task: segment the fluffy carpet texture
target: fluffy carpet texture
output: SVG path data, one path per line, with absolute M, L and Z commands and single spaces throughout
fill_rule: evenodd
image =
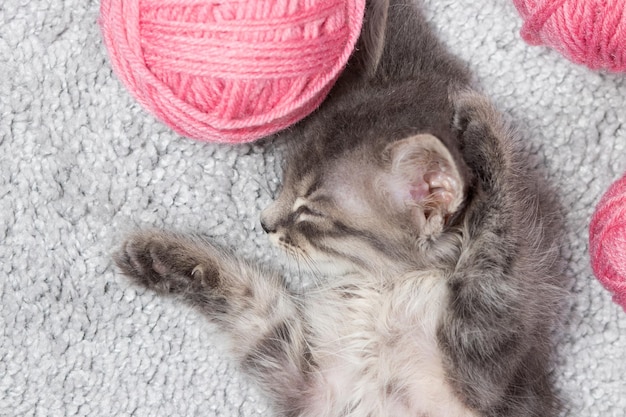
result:
M 191 416 L 264 416 L 270 412 L 266 401 L 225 356 L 213 328 L 193 310 L 132 286 L 115 271 L 110 256 L 126 232 L 140 226 L 200 232 L 233 246 L 245 256 L 282 265 L 258 224 L 258 212 L 269 202 L 280 178 L 281 147 L 268 142 L 233 146 L 201 143 L 180 137 L 140 108 L 112 73 L 96 23 L 99 5 L 97 1 L 3 0 L 0 11 L 0 416 Z M 468 62 L 485 91 L 516 125 L 538 168 L 546 174 L 563 203 L 566 231 L 565 254 L 573 295 L 564 332 L 559 338 L 557 379 L 570 407 L 567 416 L 623 417 L 626 406 L 626 316 L 592 275 L 587 249 L 589 218 L 603 191 L 626 170 L 626 77 L 602 74 L 571 63 L 556 52 L 524 43 L 519 36 L 522 21 L 510 0 L 426 0 L 426 12 L 450 48 Z

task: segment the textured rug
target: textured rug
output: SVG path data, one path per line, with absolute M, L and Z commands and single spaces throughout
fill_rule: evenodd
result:
M 244 256 L 280 264 L 256 220 L 280 180 L 281 150 L 272 143 L 232 146 L 207 145 L 182 138 L 146 113 L 129 95 L 111 71 L 97 23 L 98 1 L 4 0 L 0 4 L 0 416 L 70 416 L 262 416 L 270 412 L 267 403 L 230 361 L 220 348 L 214 329 L 195 311 L 132 286 L 115 271 L 110 256 L 126 232 L 140 226 L 199 231 L 236 247 Z M 518 128 L 539 168 L 547 174 L 567 211 L 565 253 L 574 296 L 558 351 L 558 379 L 573 416 L 624 417 L 626 408 L 626 316 L 591 274 L 587 249 L 588 223 L 595 204 L 611 182 L 626 170 L 626 75 L 601 74 L 572 64 L 551 50 L 525 45 L 518 34 L 522 23 L 510 0 L 427 0 L 425 11 L 452 50 L 468 62 L 480 86 Z

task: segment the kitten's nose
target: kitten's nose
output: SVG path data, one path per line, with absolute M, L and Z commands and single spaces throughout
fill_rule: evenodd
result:
M 271 227 L 262 219 L 261 218 L 260 222 L 262 229 L 268 234 L 276 232 L 275 228 Z

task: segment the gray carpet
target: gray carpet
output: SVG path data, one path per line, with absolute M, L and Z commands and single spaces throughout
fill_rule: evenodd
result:
M 110 255 L 125 233 L 140 226 L 199 231 L 234 246 L 245 256 L 276 263 L 275 254 L 257 223 L 258 212 L 267 204 L 280 176 L 280 153 L 273 144 L 232 146 L 205 145 L 178 136 L 147 113 L 131 97 L 112 73 L 97 25 L 98 1 L 2 0 L 0 10 L 0 416 L 192 416 L 259 416 L 268 414 L 267 403 L 221 352 L 215 331 L 195 311 L 129 285 L 113 268 Z M 604 75 L 570 63 L 555 52 L 523 43 L 518 34 L 521 22 L 510 0 L 428 0 L 428 13 L 450 47 L 471 65 L 478 82 L 519 129 L 539 168 L 547 173 L 566 208 L 566 254 L 574 298 L 559 348 L 559 384 L 570 402 L 570 416 L 624 417 L 626 408 L 626 316 L 592 276 L 587 251 L 587 225 L 595 204 L 608 185 L 626 170 L 626 75 Z

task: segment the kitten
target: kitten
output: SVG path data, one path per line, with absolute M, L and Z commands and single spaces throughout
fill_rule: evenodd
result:
M 459 417 L 464 416 L 555 416 L 560 406 L 550 376 L 551 336 L 562 300 L 558 257 L 556 207 L 525 166 L 512 137 L 486 99 L 470 90 L 467 70 L 440 45 L 410 0 L 370 1 L 360 43 L 350 63 L 324 104 L 312 115 L 281 135 L 289 148 L 282 193 L 260 216 L 263 228 L 278 246 L 324 271 L 329 278 L 307 295 L 288 288 L 279 273 L 241 260 L 227 250 L 199 238 L 154 231 L 137 233 L 129 238 L 115 258 L 120 270 L 139 284 L 162 293 L 177 295 L 195 306 L 230 336 L 233 356 L 272 400 L 278 416 L 395 416 Z

